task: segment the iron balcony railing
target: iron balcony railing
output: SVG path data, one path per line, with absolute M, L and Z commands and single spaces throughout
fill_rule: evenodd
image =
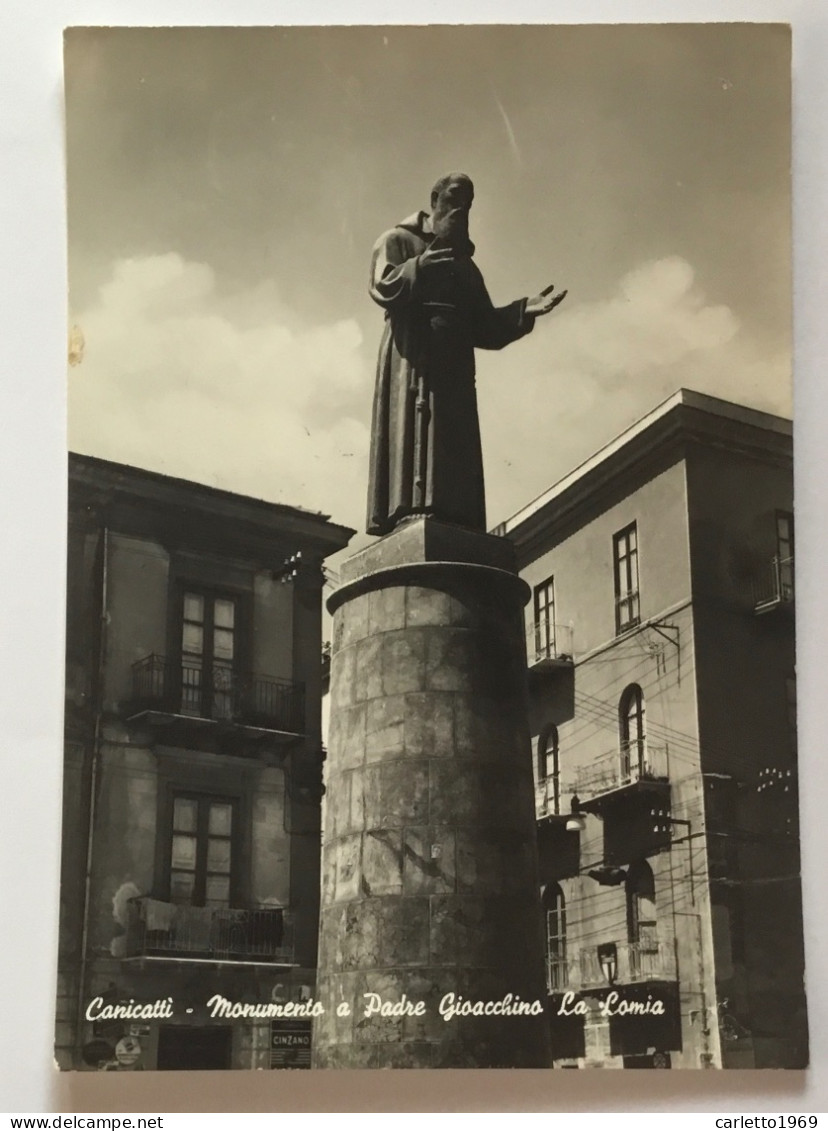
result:
M 571 810 L 571 799 L 577 792 L 576 786 L 572 783 L 551 775 L 537 781 L 535 785 L 535 797 L 536 817 L 542 817 L 560 815 L 569 817 Z
M 548 993 L 558 994 L 610 987 L 614 985 L 630 985 L 656 981 L 677 981 L 677 970 L 674 947 L 654 940 L 633 942 L 623 941 L 587 947 L 571 947 L 567 956 L 554 955 L 547 958 L 546 968 Z
M 128 901 L 125 957 L 190 960 L 292 964 L 294 960 L 293 925 L 289 914 L 280 908 L 238 909 L 226 908 L 205 908 L 172 903 L 141 896 Z
M 547 989 L 550 994 L 558 994 L 577 991 L 581 984 L 579 963 L 577 957 L 570 958 L 557 955 L 547 958 L 546 968 L 547 978 Z
M 582 801 L 621 789 L 639 782 L 669 781 L 668 752 L 666 745 L 655 745 L 642 738 L 605 754 L 586 765 L 577 768 L 574 781 L 575 792 Z
M 304 689 L 302 685 L 267 676 L 243 672 L 221 665 L 207 666 L 171 661 L 161 655 L 152 654 L 132 665 L 133 694 L 129 707 L 131 713 L 153 710 L 200 718 L 222 720 L 302 734 L 304 728 Z
M 526 632 L 528 658 L 530 666 L 545 661 L 573 661 L 573 641 L 574 629 L 572 624 L 564 625 L 541 620 L 530 624 Z
M 582 949 L 580 953 L 580 966 L 581 988 L 605 987 L 610 984 L 627 985 L 652 981 L 676 981 L 677 973 L 674 948 L 657 940 L 621 941 Z
M 792 603 L 794 599 L 794 556 L 783 558 L 774 555 L 771 561 L 753 580 L 753 604 L 757 612 L 767 611 L 778 606 Z

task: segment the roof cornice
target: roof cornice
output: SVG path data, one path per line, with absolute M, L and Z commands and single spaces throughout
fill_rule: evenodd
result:
M 270 537 L 282 542 L 286 539 L 300 541 L 324 557 L 346 546 L 355 530 L 330 522 L 329 516 L 284 504 L 274 503 L 202 484 L 91 456 L 69 452 L 69 491 L 70 509 L 81 505 L 109 515 L 124 518 L 137 508 L 167 522 L 185 515 L 188 526 L 215 533 L 217 527 L 222 527 L 239 539 L 246 535 L 258 541 Z
M 556 530 L 577 521 L 580 512 L 592 511 L 602 498 L 610 502 L 613 496 L 621 497 L 635 486 L 635 482 L 654 474 L 685 454 L 689 445 L 713 447 L 763 461 L 792 466 L 792 424 L 790 420 L 682 388 L 515 514 L 496 527 L 492 533 L 508 537 L 524 552 L 541 537 L 545 540 L 553 537 Z

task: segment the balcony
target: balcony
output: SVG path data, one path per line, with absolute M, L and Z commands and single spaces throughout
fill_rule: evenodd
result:
M 609 985 L 631 985 L 656 981 L 677 981 L 677 972 L 674 948 L 655 940 L 613 942 L 583 949 L 580 954 L 581 989 L 605 988 Z
M 140 896 L 128 901 L 125 959 L 130 960 L 175 961 L 286 966 L 294 966 L 293 925 L 289 915 L 280 908 L 241 909 L 196 907 L 171 903 Z
M 550 994 L 572 993 L 606 990 L 613 986 L 625 986 L 658 982 L 676 982 L 678 977 L 674 947 L 653 940 L 639 942 L 617 941 L 576 949 L 567 957 L 554 956 L 547 960 L 547 987 Z
M 531 672 L 560 668 L 570 668 L 573 663 L 573 625 L 554 624 L 547 621 L 538 621 L 531 624 L 526 632 L 528 665 Z
M 760 571 L 753 579 L 752 592 L 754 611 L 758 614 L 766 613 L 779 608 L 792 605 L 794 601 L 794 556 L 783 558 L 774 555 L 769 564 Z
M 155 727 L 163 727 L 184 740 L 218 728 L 242 728 L 250 738 L 267 736 L 293 740 L 304 732 L 304 689 L 302 685 L 258 674 L 237 672 L 230 668 L 217 665 L 211 668 L 170 661 L 158 654 L 152 654 L 132 665 L 132 697 L 126 708 L 128 722 L 145 722 Z
M 669 786 L 668 751 L 666 745 L 656 745 L 643 741 L 603 755 L 589 764 L 578 768 L 575 777 L 575 790 L 585 811 L 598 811 L 606 801 L 649 791 L 663 793 Z

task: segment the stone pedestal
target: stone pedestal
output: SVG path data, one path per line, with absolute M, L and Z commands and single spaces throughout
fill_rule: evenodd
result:
M 326 1011 L 314 1021 L 313 1065 L 319 1067 L 547 1067 L 550 1063 L 547 1022 L 544 1012 L 515 1012 L 545 1001 L 532 774 L 527 715 L 522 609 L 529 589 L 515 574 L 510 543 L 424 518 L 409 522 L 345 563 L 341 586 L 329 601 L 334 621 L 317 997 Z M 483 1003 L 470 1013 L 447 1019 L 439 1013 L 442 1004 Z M 366 1007 L 382 1002 L 386 1010 L 365 1016 Z

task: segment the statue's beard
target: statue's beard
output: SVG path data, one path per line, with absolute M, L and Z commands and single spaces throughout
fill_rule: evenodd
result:
M 442 246 L 447 246 L 463 251 L 467 250 L 469 244 L 468 213 L 461 209 L 456 209 L 444 213 L 436 212 L 432 214 L 432 227 L 436 238 Z

